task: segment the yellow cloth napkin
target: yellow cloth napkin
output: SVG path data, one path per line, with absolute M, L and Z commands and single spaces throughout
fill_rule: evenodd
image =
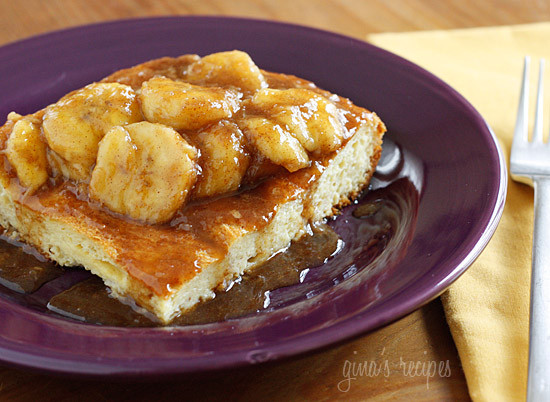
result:
M 505 210 L 497 231 L 487 247 L 467 272 L 452 285 L 442 298 L 447 319 L 461 359 L 471 396 L 474 401 L 516 401 L 525 399 L 528 352 L 528 325 L 533 207 L 533 191 L 529 186 L 509 181 Z M 532 55 L 531 80 L 531 96 L 534 103 L 538 57 L 550 58 L 550 22 L 524 25 L 444 31 L 376 34 L 366 38 L 369 42 L 398 54 L 420 65 L 445 81 L 466 97 L 490 124 L 500 141 L 508 162 L 515 122 L 524 55 Z M 546 85 L 546 106 L 550 98 L 550 86 Z

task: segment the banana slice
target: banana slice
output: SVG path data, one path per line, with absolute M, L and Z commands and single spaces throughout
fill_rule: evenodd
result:
M 251 101 L 252 108 L 266 111 L 270 118 L 287 128 L 298 140 L 305 149 L 316 156 L 325 155 L 336 150 L 340 147 L 345 136 L 345 122 L 343 114 L 334 104 L 324 97 L 308 89 L 293 88 L 284 90 L 270 89 L 264 89 L 256 93 Z
M 242 131 L 238 128 L 236 124 L 226 121 L 222 121 L 217 124 L 210 127 L 198 133 L 194 138 L 200 150 L 201 155 L 200 162 L 202 170 L 202 174 L 198 180 L 194 190 L 194 197 L 199 198 L 237 190 L 245 174 L 250 163 L 250 156 L 245 148 L 246 140 Z
M 196 181 L 197 169 L 195 162 L 198 155 L 196 149 L 190 145 L 173 129 L 164 125 L 147 122 L 141 122 L 112 128 L 100 142 L 96 164 L 92 172 L 90 184 L 90 196 L 108 207 L 112 211 L 149 223 L 161 223 L 169 220 L 182 205 Z
M 240 108 L 239 95 L 234 91 L 211 87 L 202 87 L 162 77 L 155 77 L 143 83 L 139 97 L 144 115 L 148 121 L 167 125 L 179 130 L 196 130 L 223 119 L 231 118 Z
M 54 153 L 53 157 L 60 165 L 57 170 L 71 179 L 80 180 L 88 180 L 91 169 L 96 160 L 98 144 L 101 139 L 110 128 L 143 120 L 134 91 L 128 86 L 116 83 L 93 83 L 66 96 L 56 103 L 47 108 L 43 121 L 43 132 L 49 146 Z
M 6 152 L 7 159 L 16 172 L 18 178 L 22 186 L 26 187 L 32 193 L 45 183 L 48 178 L 48 163 L 46 155 L 46 144 L 41 140 L 40 133 L 40 125 L 23 118 L 18 120 L 13 127 L 12 131 L 7 141 Z
M 280 125 L 268 119 L 256 116 L 243 119 L 239 124 L 254 147 L 263 155 L 269 159 L 275 164 L 284 166 L 288 171 L 293 172 L 302 168 L 309 166 L 310 162 L 307 152 L 298 140 L 294 137 L 292 133 Z
M 247 53 L 237 50 L 225 52 L 215 53 L 204 57 L 189 66 L 186 72 L 186 77 L 187 81 L 194 84 L 207 85 L 213 85 L 225 87 L 236 87 L 248 94 L 252 94 L 258 90 L 267 87 L 266 79 Z
M 261 154 L 276 164 L 281 165 L 291 172 L 310 165 L 310 155 L 317 157 L 328 154 L 339 148 L 346 134 L 343 114 L 334 104 L 324 97 L 308 89 L 294 88 L 285 90 L 273 89 L 261 89 L 249 100 L 245 102 L 246 107 L 245 118 L 239 123 L 252 143 Z

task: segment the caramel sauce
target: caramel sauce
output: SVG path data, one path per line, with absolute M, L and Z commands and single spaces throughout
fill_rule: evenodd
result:
M 270 259 L 248 273 L 243 275 L 239 283 L 234 284 L 228 291 L 217 293 L 215 298 L 198 304 L 191 310 L 181 315 L 174 320 L 172 325 L 191 325 L 222 321 L 258 311 L 269 306 L 269 292 L 280 288 L 289 286 L 299 283 L 303 277 L 302 273 L 309 268 L 319 266 L 339 250 L 339 237 L 328 225 L 320 225 L 313 228 L 312 232 L 295 241 L 285 250 L 275 255 Z
M 93 277 L 77 284 L 52 298 L 48 304 L 48 308 L 52 311 L 66 317 L 80 321 L 101 325 L 132 327 L 149 327 L 158 325 L 146 316 L 139 313 L 134 310 L 129 306 L 110 296 L 109 290 L 99 277 Z
M 357 204 L 344 209 L 341 217 L 329 223 L 344 242 L 343 249 L 327 261 L 326 257 L 333 255 L 334 245 L 341 245 L 337 235 L 329 228 L 321 226 L 311 235 L 293 243 L 287 250 L 276 255 L 262 266 L 245 275 L 226 292 L 218 292 L 215 299 L 199 304 L 192 310 L 178 318 L 173 325 L 198 324 L 238 317 L 266 308 L 276 308 L 312 297 L 333 286 L 358 280 L 369 283 L 369 291 L 376 297 L 379 281 L 399 281 L 399 272 L 392 271 L 393 261 L 403 258 L 413 235 L 417 215 L 422 174 L 422 166 L 390 141 L 385 144 L 386 162 L 383 157 L 371 185 L 371 190 L 358 198 Z M 9 240 L 5 236 L 0 239 L 0 296 L 42 312 L 96 324 L 145 327 L 159 325 L 111 296 L 99 278 L 79 269 L 63 269 L 45 261 L 43 257 L 26 245 Z M 109 230 L 108 226 L 116 223 L 134 225 L 98 209 L 91 208 L 84 195 L 74 188 L 65 190 L 63 195 L 57 194 L 59 205 L 55 204 L 53 195 L 36 194 L 34 202 L 51 199 L 53 210 L 63 211 L 61 204 L 72 198 L 78 208 L 71 213 L 80 218 L 91 212 L 98 215 L 87 218 L 97 223 L 97 231 Z M 201 232 L 201 202 L 189 204 L 187 211 L 181 210 L 171 223 L 163 226 L 168 231 Z M 270 219 L 258 213 L 256 207 L 260 200 L 252 197 L 255 191 L 270 191 L 269 182 L 261 184 L 248 195 L 244 191 L 208 201 L 222 207 L 228 197 L 241 197 L 241 201 L 249 198 L 247 207 L 253 211 L 258 221 Z M 286 178 L 294 190 L 287 196 L 297 196 L 305 182 L 321 172 L 323 167 L 319 164 L 314 170 Z M 232 215 L 235 224 L 243 223 Z M 14 187 L 18 181 L 12 177 Z M 112 229 L 111 236 L 118 231 Z M 355 266 L 359 258 L 361 265 Z M 66 210 L 67 217 L 73 216 Z M 240 204 L 236 201 L 232 208 Z
M 326 225 L 315 226 L 311 233 L 292 243 L 290 247 L 245 275 L 226 291 L 219 291 L 214 299 L 198 304 L 191 310 L 177 318 L 171 325 L 191 325 L 222 321 L 247 315 L 267 309 L 274 309 L 308 298 L 342 282 L 351 283 L 355 279 L 371 281 L 371 293 L 376 294 L 377 282 L 391 274 L 394 281 L 399 279 L 398 273 L 392 271 L 392 259 L 399 259 L 403 257 L 414 231 L 419 196 L 418 189 L 406 178 L 396 178 L 389 185 L 379 188 L 380 180 L 374 179 L 374 189 L 362 195 L 357 205 L 352 205 L 344 210 L 342 216 Z M 156 321 L 114 298 L 100 279 L 78 269 L 63 270 L 53 264 L 45 263 L 48 269 L 63 273 L 62 277 L 52 280 L 37 290 L 39 284 L 29 287 L 20 298 L 14 298 L 5 286 L 14 269 L 21 273 L 16 280 L 20 282 L 34 281 L 35 274 L 32 268 L 44 262 L 40 255 L 24 245 L 17 243 L 9 244 L 0 240 L 0 249 L 9 254 L 0 260 L 0 297 L 7 297 L 34 308 L 67 318 L 98 325 L 148 327 L 159 325 Z M 355 266 L 360 259 L 361 265 Z
M 305 269 L 322 264 L 339 249 L 339 237 L 328 225 L 313 227 L 312 233 L 304 236 L 299 240 L 294 242 L 285 250 L 243 276 L 227 290 L 217 292 L 215 298 L 198 304 L 191 310 L 177 317 L 170 325 L 175 326 L 202 324 L 221 321 L 246 315 L 260 310 L 269 306 L 269 291 L 300 283 L 301 274 Z M 50 310 L 70 318 L 95 324 L 114 326 L 147 327 L 159 325 L 154 321 L 137 312 L 130 306 L 122 303 L 111 296 L 108 289 L 99 278 L 94 277 L 77 284 L 52 298 L 48 304 Z
M 0 236 L 0 284 L 19 293 L 33 293 L 44 284 L 64 274 L 64 270 L 58 266 L 46 260 L 36 252 L 22 243 L 11 240 L 4 236 Z
M 183 55 L 176 58 L 168 57 L 152 60 L 130 68 L 119 70 L 100 81 L 103 82 L 117 82 L 131 87 L 135 90 L 139 89 L 143 83 L 156 76 L 163 76 L 170 79 L 176 80 L 180 80 L 184 78 L 184 72 L 188 66 L 199 59 L 199 55 Z
M 263 228 L 270 222 L 279 205 L 300 196 L 304 191 L 304 185 L 313 176 L 319 173 L 320 167 L 315 166 L 291 177 L 279 177 L 265 181 L 253 189 L 222 197 L 192 202 L 179 211 L 169 223 L 162 225 L 147 225 L 119 217 L 84 200 L 79 199 L 69 187 L 70 183 L 63 183 L 53 191 L 41 191 L 34 195 L 25 199 L 25 204 L 32 209 L 56 218 L 87 231 L 89 235 L 105 241 L 118 262 L 127 269 L 130 274 L 141 281 L 157 294 L 168 294 L 169 288 L 177 286 L 191 279 L 203 266 L 224 258 L 228 248 L 233 239 L 249 232 Z

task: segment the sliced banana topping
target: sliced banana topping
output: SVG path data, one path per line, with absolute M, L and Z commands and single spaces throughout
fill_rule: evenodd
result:
M 32 193 L 46 182 L 48 178 L 48 163 L 46 155 L 46 144 L 41 140 L 40 133 L 40 125 L 23 118 L 16 122 L 7 141 L 6 150 L 6 156 L 11 165 L 15 170 L 18 178 L 22 186 L 28 188 L 29 193 Z
M 233 50 L 235 51 L 222 52 L 211 54 L 202 58 L 188 67 L 185 78 L 189 83 L 204 85 L 212 85 L 226 87 L 234 86 L 246 93 L 251 94 L 260 89 L 268 87 L 266 81 L 260 70 L 246 52 Z
M 139 97 L 144 115 L 148 121 L 167 125 L 179 130 L 196 130 L 223 119 L 231 118 L 240 108 L 239 94 L 235 91 L 212 87 L 203 87 L 162 77 L 155 77 L 143 83 Z
M 147 223 L 161 223 L 169 220 L 182 205 L 196 181 L 197 169 L 195 162 L 198 155 L 196 149 L 190 145 L 172 128 L 159 124 L 142 122 L 112 128 L 100 142 L 96 164 L 93 170 L 90 185 L 90 197 L 99 201 L 113 211 Z
M 261 89 L 246 104 L 246 117 L 239 123 L 258 151 L 273 162 L 283 166 L 291 172 L 298 170 L 309 165 L 309 155 L 319 156 L 327 154 L 339 148 L 344 138 L 345 128 L 340 111 L 334 104 L 324 97 L 312 91 L 305 89 Z
M 116 83 L 95 83 L 87 86 L 66 96 L 56 103 L 47 108 L 43 121 L 43 132 L 49 146 L 55 154 L 54 158 L 61 165 L 65 164 L 69 166 L 61 166 L 58 170 L 69 178 L 77 180 L 88 180 L 91 169 L 96 160 L 98 143 L 110 128 L 143 120 L 134 91 L 128 86 Z
M 276 164 L 284 166 L 288 171 L 293 172 L 302 168 L 309 166 L 310 162 L 308 155 L 304 148 L 291 132 L 281 125 L 263 117 L 249 117 L 240 122 L 241 127 L 256 150 Z
M 287 128 L 307 151 L 316 155 L 324 155 L 334 151 L 340 147 L 345 136 L 344 115 L 334 104 L 324 97 L 308 89 L 293 88 L 284 90 L 270 89 L 264 89 L 256 93 L 250 103 L 253 109 L 262 110 L 273 120 Z
M 250 163 L 250 156 L 246 150 L 246 139 L 241 131 L 236 124 L 226 121 L 222 121 L 217 124 L 211 126 L 197 134 L 194 138 L 201 152 L 200 163 L 202 170 L 202 174 L 199 179 L 194 190 L 194 198 L 205 197 L 237 190 L 246 171 Z
M 217 53 L 188 61 L 178 70 L 162 69 L 174 79 L 149 74 L 136 92 L 130 86 L 112 82 L 94 83 L 71 93 L 39 113 L 24 117 L 13 112 L 8 116 L 14 125 L 4 150 L 21 183 L 31 194 L 48 181 L 48 174 L 78 181 L 85 187 L 89 182 L 89 196 L 113 211 L 149 223 L 167 222 L 187 199 L 214 196 L 238 190 L 242 182 L 250 184 L 264 177 L 287 170 L 293 172 L 311 165 L 311 161 L 338 150 L 350 133 L 346 129 L 344 112 L 333 103 L 338 101 L 306 88 L 270 89 L 263 73 L 246 53 L 239 51 Z M 187 139 L 200 150 L 195 149 Z

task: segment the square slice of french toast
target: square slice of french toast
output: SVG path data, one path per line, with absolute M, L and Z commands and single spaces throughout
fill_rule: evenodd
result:
M 116 72 L 101 81 L 72 92 L 42 110 L 25 117 L 12 112 L 0 132 L 0 144 L 4 157 L 0 159 L 0 223 L 10 235 L 34 246 L 47 257 L 63 266 L 82 266 L 102 278 L 114 296 L 147 311 L 164 324 L 229 285 L 242 274 L 261 264 L 307 231 L 311 225 L 333 215 L 368 185 L 381 153 L 381 141 L 386 128 L 377 115 L 297 77 L 260 70 L 245 52 L 231 51 L 201 57 L 194 55 L 158 59 Z

